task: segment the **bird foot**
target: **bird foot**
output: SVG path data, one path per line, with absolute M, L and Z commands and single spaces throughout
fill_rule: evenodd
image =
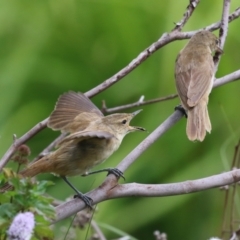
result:
M 74 194 L 74 198 L 80 198 L 85 204 L 88 208 L 93 209 L 92 204 L 93 206 L 93 200 L 89 197 L 83 194 L 79 193 L 75 195 Z
M 114 174 L 117 178 L 121 178 L 120 177 L 124 179 L 125 181 L 125 178 L 123 172 L 116 168 L 109 168 L 107 169 L 108 173 L 107 175 L 112 174 Z
M 188 116 L 186 110 L 181 106 L 183 105 L 178 105 L 174 108 L 175 112 L 177 110 L 181 112 L 187 119 Z
M 108 174 L 106 175 L 113 174 L 118 178 L 122 177 L 125 181 L 125 178 L 123 174 L 123 172 L 116 168 L 105 168 L 107 169 L 103 169 L 91 172 L 88 172 L 84 174 L 82 174 L 82 176 L 86 176 L 102 172 L 108 172 Z

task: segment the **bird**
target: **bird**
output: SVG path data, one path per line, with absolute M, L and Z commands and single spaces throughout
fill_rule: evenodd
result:
M 223 52 L 219 46 L 219 39 L 212 33 L 206 30 L 202 30 L 193 35 L 185 47 L 180 52 L 177 57 L 175 67 L 175 81 L 177 90 L 182 106 L 187 113 L 187 122 L 186 133 L 189 140 L 194 141 L 203 141 L 207 132 L 210 133 L 212 128 L 207 107 L 210 93 L 212 89 L 213 85 L 215 71 L 212 53 L 215 51 L 222 53 Z
M 45 156 L 34 162 L 27 165 L 25 169 L 19 172 L 20 177 L 32 177 L 42 173 L 53 173 L 61 177 L 77 194 L 76 196 L 83 200 L 88 207 L 92 207 L 92 199 L 78 191 L 70 182 L 67 177 L 71 176 L 80 175 L 85 176 L 99 172 L 106 171 L 114 174 L 118 177 L 123 177 L 123 173 L 119 170 L 115 168 L 109 168 L 91 172 L 88 171 L 95 166 L 101 163 L 111 156 L 119 147 L 124 137 L 129 133 L 136 131 L 145 131 L 143 127 L 130 126 L 129 122 L 142 110 L 138 110 L 132 113 L 117 113 L 105 116 L 102 113 L 83 93 L 79 92 L 69 91 L 59 97 L 54 109 L 49 118 L 47 126 L 53 130 L 59 130 L 63 133 L 67 133 L 69 134 L 59 142 L 56 150 L 51 152 Z M 9 185 L 0 189 L 0 193 L 9 189 Z

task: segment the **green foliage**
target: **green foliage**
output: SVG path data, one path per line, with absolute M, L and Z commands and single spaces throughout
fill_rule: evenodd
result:
M 33 213 L 35 217 L 35 222 L 34 235 L 39 239 L 44 237 L 48 237 L 48 239 L 52 239 L 53 233 L 51 229 L 49 228 L 50 220 L 54 219 L 55 215 L 54 208 L 51 203 L 52 203 L 53 199 L 44 195 L 47 189 L 52 183 L 48 181 L 42 181 L 34 183 L 31 179 L 27 178 L 20 178 L 17 174 L 13 172 L 9 169 L 4 169 L 4 174 L 0 174 L 0 183 L 4 183 L 8 182 L 13 188 L 5 192 L 0 194 L 0 239 L 4 239 L 5 234 L 11 223 L 14 217 L 20 212 L 24 212 L 29 211 Z

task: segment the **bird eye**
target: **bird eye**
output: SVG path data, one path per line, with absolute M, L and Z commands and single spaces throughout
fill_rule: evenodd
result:
M 215 40 L 215 42 L 218 46 L 219 43 L 219 40 L 217 40 L 219 39 Z
M 127 120 L 123 120 L 122 123 L 122 124 L 126 124 Z

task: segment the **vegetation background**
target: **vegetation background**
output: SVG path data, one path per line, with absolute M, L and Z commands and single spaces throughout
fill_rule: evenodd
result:
M 13 141 L 13 134 L 20 136 L 37 123 L 49 116 L 59 95 L 70 90 L 86 92 L 114 74 L 125 66 L 143 50 L 156 40 L 165 32 L 170 31 L 181 18 L 190 1 L 124 0 L 64 0 L 32 1 L 2 0 L 0 4 L 0 152 L 1 157 Z M 125 173 L 126 182 L 153 183 L 168 183 L 200 178 L 230 170 L 235 145 L 240 137 L 239 124 L 240 120 L 239 103 L 240 85 L 239 81 L 214 89 L 210 97 L 209 112 L 213 128 L 212 133 L 201 143 L 188 141 L 185 132 L 186 120 L 183 119 L 147 150 Z M 153 232 L 157 229 L 168 234 L 169 239 L 207 239 L 212 236 L 220 235 L 223 214 L 224 192 L 214 189 L 208 191 L 178 196 L 155 198 L 127 198 L 104 202 L 98 205 L 98 210 L 94 217 L 97 223 L 109 225 L 128 233 L 138 239 L 154 239 Z M 92 99 L 100 109 L 102 100 L 106 101 L 108 108 L 137 101 L 143 94 L 147 100 L 176 93 L 174 81 L 174 66 L 176 57 L 187 41 L 175 41 L 157 52 L 121 81 Z M 239 18 L 230 24 L 223 55 L 216 76 L 221 77 L 239 69 L 240 56 L 239 47 L 240 40 L 239 27 Z M 141 107 L 144 111 L 134 119 L 133 124 L 145 127 L 150 133 L 172 113 L 179 100 L 177 99 Z M 183 30 L 187 31 L 202 28 L 221 19 L 222 1 L 216 0 L 209 1 L 203 0 Z M 126 137 L 118 151 L 107 161 L 96 169 L 115 166 L 139 143 L 146 137 L 149 133 L 135 133 Z M 60 133 L 45 129 L 27 143 L 32 149 L 32 159 Z M 72 190 L 60 179 L 49 174 L 42 174 L 40 178 L 55 181 L 55 185 L 49 188 L 49 194 L 63 201 L 72 194 Z M 100 174 L 83 178 L 79 176 L 70 180 L 83 192 L 88 192 L 102 182 L 106 175 Z M 63 234 L 58 231 L 61 225 L 69 226 L 71 218 L 56 225 L 56 239 L 62 239 Z M 108 239 L 119 237 L 113 231 L 102 229 Z M 233 0 L 231 6 L 231 13 L 239 6 L 239 1 Z M 77 233 L 83 237 L 85 233 Z M 137 110 L 131 109 L 125 112 Z

